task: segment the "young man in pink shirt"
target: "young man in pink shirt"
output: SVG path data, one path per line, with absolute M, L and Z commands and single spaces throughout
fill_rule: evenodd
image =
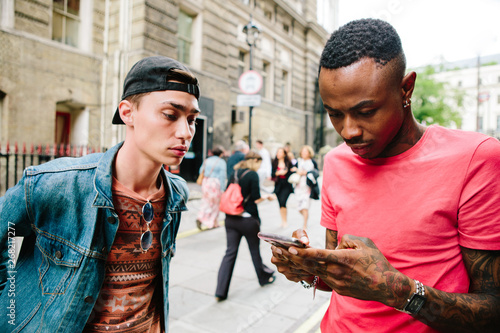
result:
M 411 110 L 411 99 L 416 79 L 416 72 L 405 73 L 405 58 L 399 37 L 393 27 L 381 20 L 365 19 L 348 23 L 333 33 L 322 54 L 319 76 L 320 95 L 333 125 L 345 142 L 325 156 L 323 179 L 321 225 L 326 228 L 326 249 L 292 247 L 287 250 L 274 247 L 272 261 L 289 280 L 332 293 L 330 305 L 321 324 L 321 332 L 421 332 L 452 331 L 497 332 L 500 325 L 500 141 L 482 134 L 448 129 L 438 126 L 425 127 L 416 121 Z M 309 245 L 307 234 L 298 229 L 293 235 Z

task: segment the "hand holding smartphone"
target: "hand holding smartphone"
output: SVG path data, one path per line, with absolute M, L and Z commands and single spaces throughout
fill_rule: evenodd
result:
M 293 246 L 301 248 L 306 248 L 306 245 L 299 240 L 295 238 L 281 235 L 277 234 L 260 232 L 259 231 L 258 236 L 259 238 L 275 246 L 287 249 L 291 246 Z

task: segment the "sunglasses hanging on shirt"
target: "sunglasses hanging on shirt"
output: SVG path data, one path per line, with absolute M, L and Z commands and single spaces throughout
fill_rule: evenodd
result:
M 145 223 L 146 221 L 146 230 L 142 233 L 140 241 L 141 243 L 141 249 L 145 252 L 147 252 L 150 247 L 152 246 L 153 236 L 153 235 L 150 229 L 150 224 L 152 221 L 154 217 L 154 210 L 152 205 L 149 201 L 147 202 L 146 202 L 142 208 L 142 218 L 143 216 Z

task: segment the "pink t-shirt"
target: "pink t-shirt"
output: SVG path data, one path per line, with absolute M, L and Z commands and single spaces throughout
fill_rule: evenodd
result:
M 370 238 L 396 269 L 426 285 L 448 292 L 467 293 L 469 285 L 469 279 L 462 259 L 460 246 L 474 249 L 491 250 L 500 250 L 500 141 L 478 133 L 446 129 L 439 126 L 429 126 L 417 144 L 407 151 L 394 157 L 367 160 L 355 155 L 345 143 L 326 155 L 323 176 L 321 225 L 331 230 L 337 230 L 339 242 L 342 236 L 346 234 Z M 332 291 L 331 302 L 321 324 L 322 332 L 435 332 L 431 328 L 407 315 L 376 301 L 364 301 L 342 296 Z

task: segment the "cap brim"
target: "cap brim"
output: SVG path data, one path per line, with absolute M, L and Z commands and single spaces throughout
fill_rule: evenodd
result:
M 120 116 L 118 106 L 117 108 L 114 115 L 112 122 L 112 124 L 124 124 L 124 123 L 121 118 Z

